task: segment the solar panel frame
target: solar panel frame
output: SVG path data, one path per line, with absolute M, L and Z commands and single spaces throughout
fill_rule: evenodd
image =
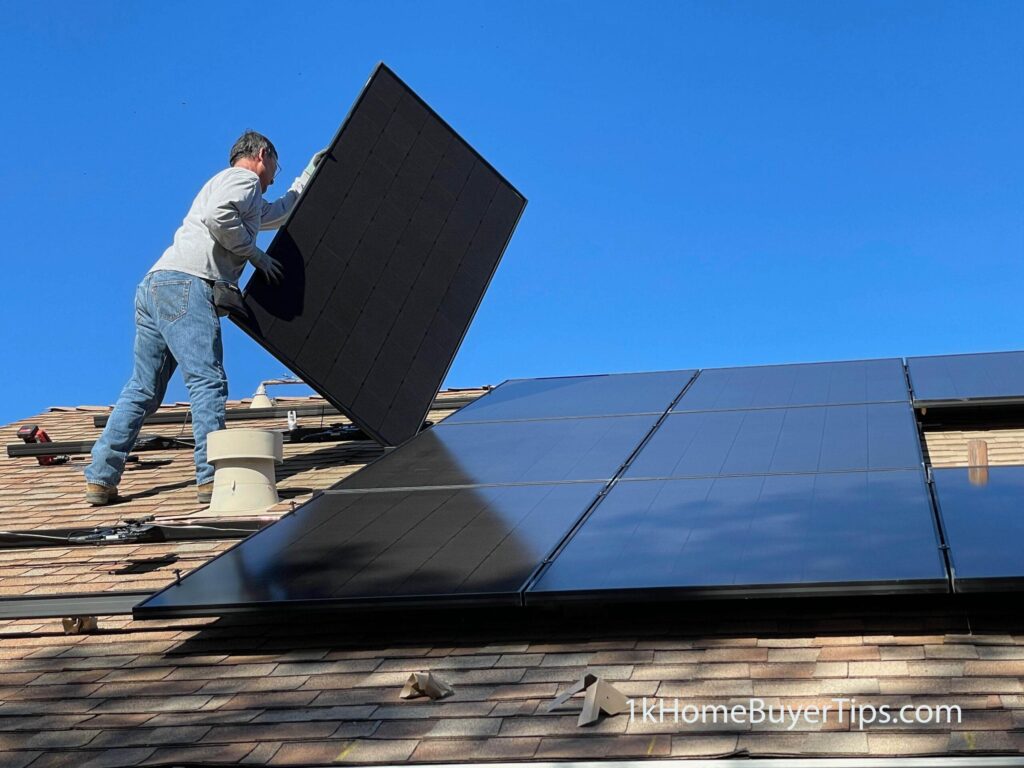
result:
M 241 328 L 374 439 L 386 445 L 400 445 L 418 432 L 493 278 L 526 206 L 526 199 L 423 100 L 382 63 L 377 66 L 330 144 L 331 154 L 317 166 L 305 192 L 267 250 L 283 263 L 286 277 L 281 286 L 270 287 L 257 272 L 244 289 L 249 319 L 234 319 Z M 378 209 L 371 204 L 382 195 L 379 178 L 406 174 L 405 187 L 390 186 L 387 194 L 416 207 L 414 215 L 404 225 L 401 205 L 390 205 L 386 196 Z M 309 194 L 330 181 L 355 193 Z M 403 147 L 418 146 L 424 151 L 397 165 Z M 318 302 L 336 309 L 330 317 L 306 307 Z M 341 238 L 338 233 L 375 231 L 374 238 Z M 388 123 L 375 127 L 372 119 L 388 115 Z M 475 230 L 472 209 L 483 211 Z M 434 152 L 435 166 L 420 156 Z M 361 171 L 373 163 L 379 174 Z M 262 305 L 275 306 L 276 315 Z
M 933 408 L 957 407 L 967 405 L 1015 405 L 1024 403 L 1024 350 L 999 352 L 909 357 L 907 361 L 907 369 L 915 406 Z

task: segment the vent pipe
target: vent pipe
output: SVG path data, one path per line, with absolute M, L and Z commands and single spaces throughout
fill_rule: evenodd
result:
M 251 401 L 250 408 L 270 408 L 275 406 L 275 401 L 267 395 L 265 384 L 261 383 L 258 388 Z
M 987 441 L 982 439 L 973 439 L 968 441 L 968 474 L 970 483 L 974 485 L 986 485 L 989 480 L 989 462 Z
M 276 404 L 273 398 L 268 396 L 266 390 L 266 386 L 277 385 L 284 385 L 305 384 L 301 379 L 295 378 L 281 377 L 283 378 L 265 380 L 260 383 L 251 401 L 250 408 L 266 408 L 275 407 Z
M 275 465 L 283 462 L 283 435 L 279 432 L 251 429 L 226 429 L 209 433 L 207 440 L 207 459 L 215 468 L 210 512 L 225 516 L 260 514 L 279 501 L 276 489 Z

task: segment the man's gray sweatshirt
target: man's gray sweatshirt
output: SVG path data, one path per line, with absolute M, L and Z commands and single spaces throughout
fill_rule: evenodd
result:
M 252 171 L 238 167 L 230 167 L 213 176 L 200 190 L 182 224 L 175 233 L 173 242 L 149 271 L 173 270 L 215 281 L 227 281 L 236 285 L 247 261 L 260 251 L 256 244 L 258 230 L 280 227 L 293 208 L 301 190 L 299 178 L 286 194 L 271 204 L 263 200 L 259 176 Z

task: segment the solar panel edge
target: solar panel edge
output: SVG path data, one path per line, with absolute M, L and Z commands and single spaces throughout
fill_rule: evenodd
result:
M 527 201 L 520 195 L 523 202 L 503 246 L 487 279 L 481 292 L 481 297 L 473 310 L 464 330 L 455 346 L 455 351 L 444 370 L 437 388 L 431 394 L 431 401 L 435 398 L 448 375 L 458 351 L 461 347 L 483 300 L 497 270 L 525 209 Z M 423 414 L 423 419 L 428 414 L 429 404 Z
M 310 383 L 310 379 L 299 366 L 291 366 L 295 374 L 307 385 L 377 442 L 386 446 L 394 445 L 373 426 L 351 411 L 350 407 L 341 403 L 326 391 L 320 388 L 316 384 Z M 244 326 L 238 325 L 244 332 L 276 358 L 287 357 L 276 346 L 254 333 Z
M 383 71 L 392 72 L 383 61 L 379 61 L 368 76 L 359 92 L 356 99 L 351 106 L 327 146 L 332 147 L 336 145 L 341 135 L 344 131 L 352 116 L 357 110 L 368 91 L 371 84 L 376 76 Z M 281 229 L 285 229 L 292 220 L 303 201 L 304 196 L 300 193 L 295 205 L 282 224 Z M 318 165 L 313 171 L 305 187 L 310 189 L 321 170 L 322 166 Z
M 502 174 L 488 161 L 457 131 L 442 117 L 413 89 L 382 61 L 377 65 L 389 73 L 412 94 L 421 105 L 438 121 L 467 145 L 480 161 L 490 168 L 507 187 L 523 200 L 524 207 L 527 202 L 527 198 Z

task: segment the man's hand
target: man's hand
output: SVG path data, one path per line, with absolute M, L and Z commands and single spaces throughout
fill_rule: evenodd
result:
M 275 285 L 280 282 L 283 272 L 280 262 L 270 256 L 260 249 L 256 249 L 252 257 L 249 259 L 255 268 L 260 271 L 269 284 Z
M 329 150 L 325 148 L 315 153 L 305 170 L 311 174 L 314 170 L 328 153 Z
M 295 179 L 290 189 L 300 194 L 308 183 L 316 168 L 323 159 L 328 153 L 328 149 L 324 149 L 317 152 L 312 158 L 300 176 Z

